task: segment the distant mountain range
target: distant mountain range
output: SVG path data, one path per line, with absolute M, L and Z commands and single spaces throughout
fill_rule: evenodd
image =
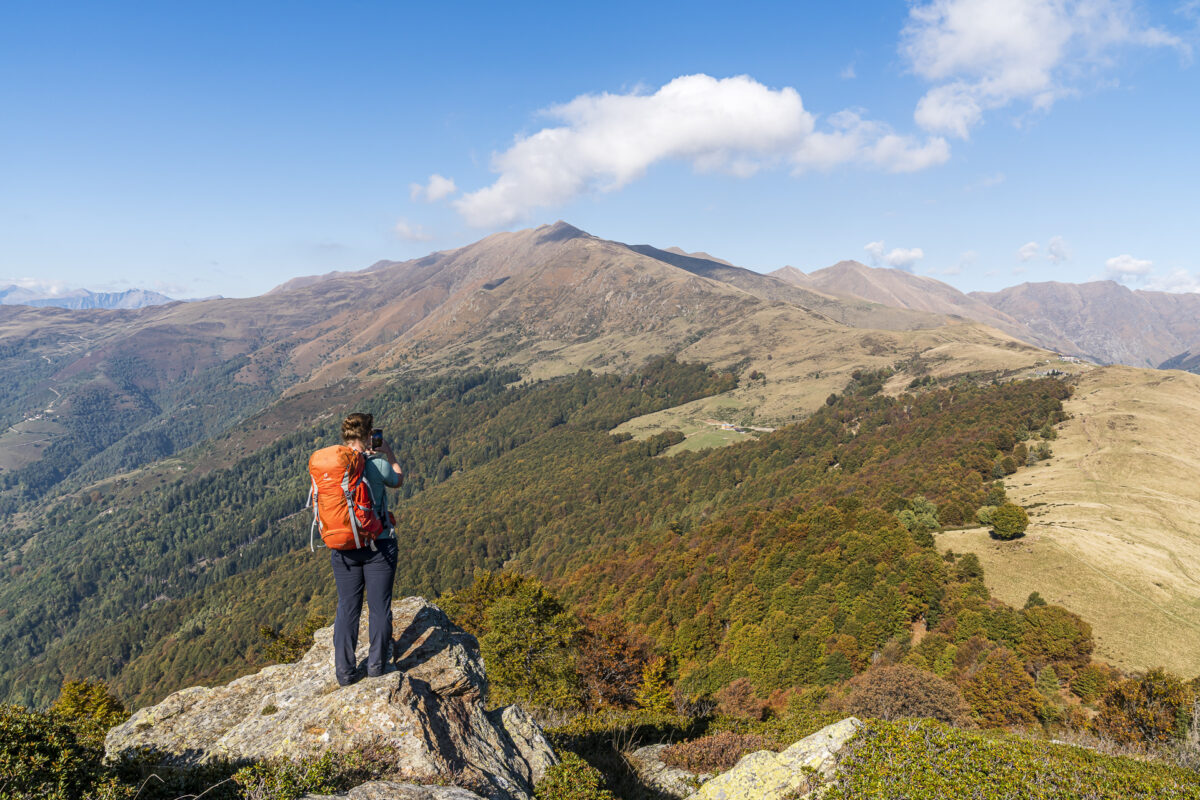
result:
M 140 289 L 132 289 L 119 292 L 94 292 L 84 289 L 77 289 L 59 293 L 52 293 L 29 289 L 11 284 L 0 289 L 0 305 L 20 305 L 38 307 L 55 307 L 80 310 L 87 309 L 134 309 L 173 302 L 172 298 L 156 292 Z
M 863 299 L 893 307 L 962 317 L 993 326 L 1020 339 L 1060 353 L 1082 357 L 1101 364 L 1122 364 L 1139 367 L 1197 369 L 1200 365 L 1200 294 L 1132 290 L 1112 280 L 1075 284 L 1053 282 L 1027 283 L 997 292 L 974 292 L 967 294 L 937 280 L 896 269 L 868 267 L 855 261 L 845 261 L 809 274 L 787 266 L 770 274 L 797 285 L 837 296 Z

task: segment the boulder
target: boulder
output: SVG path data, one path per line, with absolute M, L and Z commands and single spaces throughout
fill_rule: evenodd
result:
M 657 792 L 665 797 L 682 799 L 688 797 L 702 784 L 713 777 L 711 774 L 698 774 L 668 765 L 662 759 L 662 752 L 671 745 L 657 744 L 643 747 L 625 756 L 643 785 Z
M 464 789 L 452 787 L 424 786 L 386 781 L 378 781 L 362 785 L 353 789 L 344 795 L 306 795 L 299 800 L 481 800 L 479 795 Z
M 817 788 L 821 782 L 830 778 L 836 769 L 836 754 L 855 735 L 862 724 L 857 718 L 851 717 L 828 726 L 794 744 L 780 753 L 761 751 L 744 756 L 733 769 L 706 782 L 686 800 L 780 800 L 785 797 L 803 796 Z
M 387 673 L 378 677 L 365 677 L 349 687 L 339 687 L 334 676 L 331 626 L 314 633 L 314 645 L 297 663 L 272 666 L 217 688 L 195 687 L 176 692 L 157 705 L 140 710 L 106 736 L 106 755 L 111 761 L 128 755 L 174 766 L 190 766 L 218 760 L 242 761 L 319 756 L 329 750 L 346 751 L 365 747 L 392 754 L 388 772 L 417 784 L 454 782 L 493 800 L 529 800 L 534 784 L 557 759 L 538 725 L 517 707 L 486 710 L 487 678 L 475 638 L 453 625 L 440 609 L 420 597 L 410 597 L 393 604 L 394 640 Z M 363 665 L 367 654 L 366 613 L 356 656 Z

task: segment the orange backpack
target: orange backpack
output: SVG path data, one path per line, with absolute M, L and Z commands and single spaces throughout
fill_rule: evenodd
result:
M 335 445 L 315 451 L 309 459 L 309 472 L 312 480 L 308 506 L 313 508 L 314 519 L 310 533 L 310 550 L 313 546 L 314 535 L 318 530 L 326 547 L 343 550 L 355 549 L 368 545 L 374 549 L 374 539 L 384 528 L 373 508 L 368 485 L 364 479 L 365 459 L 357 450 L 341 445 Z

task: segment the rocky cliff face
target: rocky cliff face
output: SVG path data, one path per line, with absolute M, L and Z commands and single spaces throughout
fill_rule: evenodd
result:
M 558 761 L 537 724 L 517 707 L 486 710 L 487 681 L 475 638 L 454 626 L 439 608 L 415 596 L 393 604 L 395 640 L 388 674 L 340 688 L 335 680 L 332 651 L 332 626 L 315 633 L 313 646 L 299 662 L 269 667 L 219 688 L 192 687 L 169 696 L 161 704 L 142 709 L 110 732 L 105 745 L 109 759 L 137 753 L 152 753 L 161 763 L 179 766 L 198 764 L 218 759 L 247 760 L 316 756 L 328 750 L 350 750 L 368 745 L 394 753 L 396 777 L 415 784 L 455 782 L 493 800 L 528 800 L 545 769 Z M 358 658 L 365 662 L 367 633 L 364 621 Z

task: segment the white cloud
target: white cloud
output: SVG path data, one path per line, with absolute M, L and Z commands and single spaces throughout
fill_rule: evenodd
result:
M 1186 57 L 1191 51 L 1180 38 L 1162 29 L 1145 25 L 1134 11 L 1131 0 L 930 0 L 912 5 L 902 34 L 901 51 L 915 74 L 935 84 L 919 101 L 913 118 L 927 131 L 965 138 L 988 110 L 998 109 L 1020 100 L 1034 110 L 1048 110 L 1057 99 L 1074 92 L 1082 78 L 1110 64 L 1117 49 L 1130 46 L 1175 48 Z
M 430 241 L 434 237 L 422 227 L 411 223 L 403 219 L 399 219 L 395 224 L 393 228 L 394 234 L 405 241 L 416 242 Z
M 800 142 L 792 157 L 796 172 L 801 173 L 808 169 L 828 169 L 841 164 L 855 162 L 898 173 L 917 171 L 943 163 L 949 159 L 949 146 L 943 138 L 931 139 L 922 144 L 910 137 L 895 135 L 886 124 L 863 119 L 857 111 L 846 110 L 831 115 L 828 121 L 829 131 L 813 131 Z
M 519 137 L 509 149 L 493 155 L 492 165 L 499 177 L 489 186 L 462 196 L 453 204 L 470 225 L 483 227 L 509 225 L 535 209 L 562 204 L 588 191 L 614 191 L 643 176 L 653 164 L 666 160 L 688 160 L 697 171 L 719 171 L 745 178 L 765 168 L 791 164 L 795 172 L 854 164 L 895 172 L 916 171 L 949 159 L 949 147 L 942 138 L 919 140 L 895 134 L 887 125 L 863 119 L 858 112 L 845 111 L 830 116 L 827 130 L 817 132 L 816 117 L 805 109 L 795 88 L 771 89 L 747 76 L 719 79 L 700 74 L 678 77 L 653 93 L 583 95 L 544 113 L 564 124 Z
M 1047 247 L 1047 258 L 1052 262 L 1056 264 L 1069 260 L 1071 256 L 1070 251 L 1065 241 L 1062 236 L 1054 236 L 1049 241 Z
M 1147 282 L 1145 289 L 1177 293 L 1200 293 L 1200 275 L 1178 269 L 1165 276 L 1157 277 Z
M 436 202 L 453 194 L 458 190 L 453 179 L 444 177 L 435 173 L 430 176 L 427 184 L 410 183 L 410 197 L 413 201 L 424 200 L 428 202 Z
M 847 80 L 851 80 L 856 78 L 855 62 L 852 61 L 845 67 L 841 70 L 840 75 L 841 78 Z
M 1038 254 L 1040 249 L 1037 242 L 1031 241 L 1018 248 L 1017 257 L 1023 262 L 1027 262 L 1035 258 Z
M 1143 279 L 1151 273 L 1153 262 L 1149 260 L 1137 259 L 1127 253 L 1116 257 L 1110 258 L 1106 261 L 1106 278 L 1121 281 L 1132 279 Z
M 877 241 L 866 244 L 864 248 L 870 256 L 873 265 L 878 266 L 883 265 L 911 272 L 915 263 L 923 258 L 924 254 L 922 248 L 896 248 L 886 253 L 883 241 Z

